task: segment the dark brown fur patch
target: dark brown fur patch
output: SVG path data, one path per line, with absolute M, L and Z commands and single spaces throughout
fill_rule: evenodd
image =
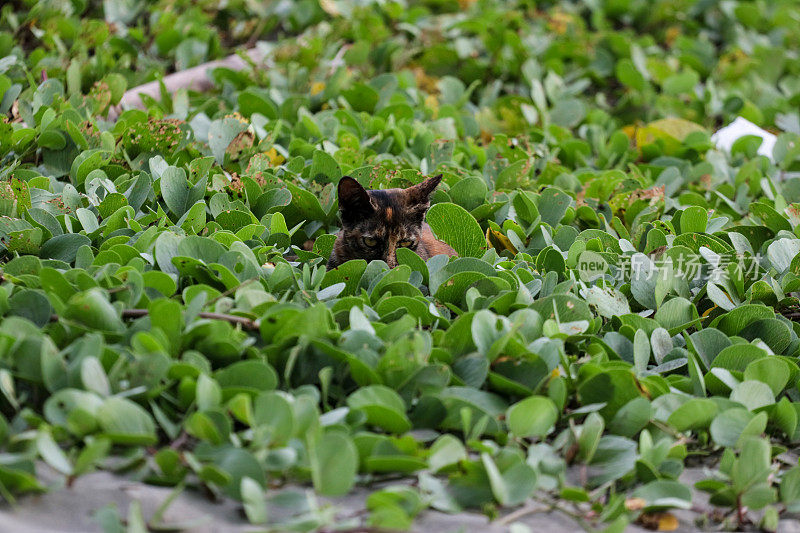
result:
M 434 255 L 443 254 L 453 256 L 457 253 L 445 243 L 437 240 L 424 220 L 429 204 L 429 197 L 441 180 L 440 174 L 406 189 L 366 190 L 351 177 L 343 177 L 338 184 L 339 206 L 342 224 L 328 262 L 328 268 L 334 268 L 351 259 L 382 260 L 392 268 L 397 266 L 396 250 L 402 243 L 426 260 Z

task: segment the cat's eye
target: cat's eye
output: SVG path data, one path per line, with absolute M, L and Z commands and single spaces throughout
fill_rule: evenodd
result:
M 378 242 L 374 237 L 364 237 L 363 240 L 364 244 L 369 247 L 373 247 L 377 246 Z
M 398 242 L 398 246 L 408 248 L 413 247 L 414 243 L 415 242 L 409 239 L 403 239 Z

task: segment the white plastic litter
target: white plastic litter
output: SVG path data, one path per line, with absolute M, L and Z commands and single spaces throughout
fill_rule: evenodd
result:
M 711 139 L 719 149 L 729 153 L 733 145 L 739 138 L 749 135 L 754 135 L 760 137 L 763 141 L 758 150 L 758 154 L 763 155 L 774 161 L 773 156 L 773 150 L 776 143 L 777 137 L 773 134 L 761 128 L 743 117 L 737 117 L 732 123 L 727 126 L 722 128 L 712 135 Z

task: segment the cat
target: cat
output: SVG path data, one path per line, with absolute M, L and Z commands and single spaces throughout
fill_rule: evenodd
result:
M 342 226 L 336 237 L 333 249 L 327 264 L 328 269 L 334 268 L 351 259 L 382 260 L 391 268 L 397 267 L 396 249 L 403 246 L 415 252 L 424 260 L 441 253 L 452 257 L 458 254 L 448 245 L 437 239 L 424 219 L 430 205 L 429 198 L 442 179 L 441 174 L 405 189 L 366 190 L 358 181 L 348 176 L 342 177 L 338 184 L 339 209 Z

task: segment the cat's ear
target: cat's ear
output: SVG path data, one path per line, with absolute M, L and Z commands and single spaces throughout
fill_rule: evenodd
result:
M 428 204 L 430 196 L 442 180 L 442 174 L 436 175 L 438 176 L 428 178 L 420 183 L 411 187 L 406 189 L 408 201 L 409 204 Z
M 341 211 L 343 218 L 352 218 L 371 214 L 374 210 L 368 194 L 366 190 L 360 183 L 350 176 L 345 176 L 338 182 L 338 194 L 339 210 Z

